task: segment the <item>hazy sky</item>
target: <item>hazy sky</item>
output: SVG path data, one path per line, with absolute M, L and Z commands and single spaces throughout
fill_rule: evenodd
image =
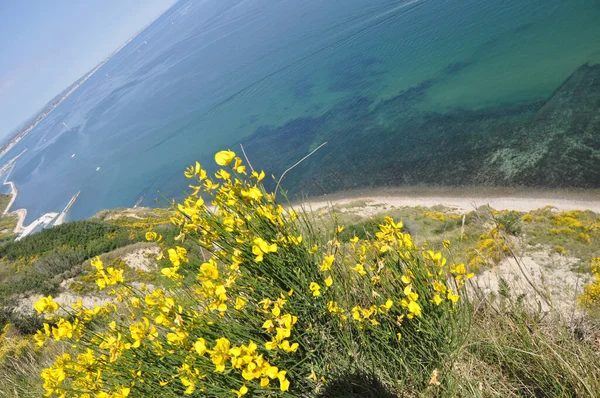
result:
M 0 140 L 39 109 L 52 98 L 92 68 L 136 32 L 171 6 L 177 0 L 0 0 Z

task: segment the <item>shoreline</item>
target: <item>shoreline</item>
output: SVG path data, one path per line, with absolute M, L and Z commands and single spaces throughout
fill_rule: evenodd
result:
M 17 222 L 14 229 L 13 228 L 13 233 L 21 234 L 24 229 L 24 224 L 27 214 L 27 209 L 23 208 L 10 211 L 10 210 L 18 195 L 18 190 L 14 182 L 10 181 L 5 181 L 2 185 L 10 185 L 12 191 L 8 194 L 12 197 L 4 210 L 3 215 L 17 215 Z
M 559 190 L 520 188 L 481 188 L 467 187 L 463 188 L 449 187 L 400 187 L 394 188 L 360 189 L 315 197 L 310 197 L 301 201 L 292 202 L 292 205 L 307 205 L 314 209 L 333 206 L 345 205 L 355 202 L 365 202 L 365 206 L 373 206 L 382 205 L 394 207 L 415 207 L 419 206 L 430 207 L 440 205 L 453 208 L 457 211 L 466 212 L 473 210 L 480 206 L 488 205 L 496 210 L 512 210 L 526 212 L 547 206 L 551 206 L 560 211 L 583 210 L 590 210 L 600 214 L 600 190 Z
M 51 226 L 56 220 L 60 221 L 58 225 L 63 223 L 67 213 L 79 195 L 79 192 L 75 195 L 61 213 L 50 212 L 43 214 L 25 226 L 25 221 L 28 213 L 26 208 L 18 209 L 11 211 L 12 206 L 16 200 L 19 193 L 18 189 L 15 183 L 9 180 L 17 160 L 27 149 L 4 165 L 0 171 L 0 176 L 6 174 L 2 185 L 10 185 L 10 200 L 6 207 L 3 211 L 2 215 L 16 215 L 17 221 L 12 232 L 18 235 L 16 239 L 17 241 L 35 231 L 39 227 Z
M 391 187 L 370 189 L 366 188 L 338 192 L 326 195 L 314 196 L 290 202 L 291 207 L 306 207 L 312 210 L 316 210 L 356 203 L 355 207 L 372 208 L 373 211 L 359 212 L 365 217 L 387 209 L 377 209 L 382 206 L 391 208 L 414 207 L 429 207 L 440 206 L 449 207 L 460 213 L 464 213 L 474 210 L 479 207 L 487 205 L 496 210 L 511 210 L 525 212 L 545 207 L 550 206 L 561 212 L 575 210 L 589 210 L 600 214 L 600 189 L 581 189 L 573 190 L 561 189 L 486 187 L 437 187 L 414 186 L 410 187 Z M 13 232 L 20 234 L 39 220 L 36 220 L 28 226 L 24 225 L 28 210 L 24 208 L 10 211 L 18 194 L 18 189 L 13 181 L 7 181 L 10 175 L 10 171 L 2 184 L 11 186 L 11 199 L 2 214 L 6 215 L 13 214 L 17 216 L 17 221 Z M 64 210 L 60 213 L 50 213 L 42 215 L 40 219 L 46 216 L 54 216 L 58 219 L 66 215 Z M 78 195 L 77 193 L 65 209 L 67 211 Z
M 12 191 L 8 194 L 12 197 L 3 212 L 2 215 L 11 215 L 13 214 L 17 216 L 17 222 L 13 230 L 13 233 L 21 234 L 24 228 L 24 224 L 27 214 L 27 209 L 17 209 L 11 212 L 10 210 L 16 200 L 18 193 L 18 189 L 13 181 L 8 181 L 9 178 L 13 170 L 17 160 L 21 155 L 27 151 L 27 147 L 21 153 L 4 165 L 0 174 L 1 175 L 7 173 L 2 185 L 9 185 Z

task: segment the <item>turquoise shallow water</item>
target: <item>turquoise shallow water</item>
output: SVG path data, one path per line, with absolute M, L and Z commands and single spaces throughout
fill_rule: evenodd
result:
M 82 191 L 69 216 L 73 219 L 87 217 L 104 208 L 132 205 L 143 195 L 143 205 L 151 205 L 157 196 L 179 197 L 186 186 L 181 170 L 191 161 L 211 162 L 213 152 L 224 147 L 236 147 L 238 142 L 263 131 L 266 143 L 270 129 L 288 125 L 290 137 L 303 134 L 307 118 L 314 124 L 325 117 L 339 129 L 349 128 L 367 158 L 362 172 L 387 167 L 370 142 L 385 128 L 386 139 L 405 139 L 406 129 L 389 127 L 402 125 L 403 119 L 389 110 L 369 116 L 369 123 L 356 133 L 352 104 L 361 102 L 360 112 L 376 107 L 415 87 L 420 95 L 410 106 L 430 113 L 469 112 L 545 101 L 580 65 L 600 63 L 600 1 L 592 0 L 566 2 L 561 0 L 499 1 L 492 0 L 334 1 L 235 1 L 209 0 L 201 2 L 181 1 L 121 51 L 41 123 L 4 158 L 8 159 L 28 147 L 28 151 L 18 160 L 13 176 L 20 193 L 14 206 L 28 208 L 28 221 L 47 211 L 59 211 L 76 191 Z M 320 133 L 310 137 L 307 149 L 329 138 Z M 271 164 L 256 150 L 256 166 Z M 344 150 L 344 136 L 337 135 L 338 150 Z M 294 185 L 294 174 L 287 183 Z

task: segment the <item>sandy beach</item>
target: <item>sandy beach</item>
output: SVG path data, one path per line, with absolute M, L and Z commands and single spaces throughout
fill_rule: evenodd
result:
M 596 190 L 544 190 L 522 189 L 492 188 L 431 188 L 418 187 L 414 188 L 397 188 L 350 191 L 310 198 L 304 204 L 310 205 L 314 210 L 331 205 L 346 205 L 352 202 L 364 202 L 369 206 L 412 207 L 419 206 L 429 207 L 440 205 L 453 208 L 459 212 L 468 212 L 481 206 L 488 205 L 497 210 L 512 210 L 525 212 L 548 206 L 554 207 L 557 211 L 588 210 L 600 213 L 600 192 Z

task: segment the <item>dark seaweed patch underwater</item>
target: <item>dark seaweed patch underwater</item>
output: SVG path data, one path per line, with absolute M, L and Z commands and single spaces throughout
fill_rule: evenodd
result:
M 373 80 L 381 73 L 376 67 L 382 62 L 375 57 L 368 56 L 360 57 L 352 55 L 334 64 L 330 72 L 331 83 L 328 87 L 329 90 L 335 92 L 359 90 L 364 89 L 374 84 Z
M 593 66 L 583 65 L 546 101 L 474 110 L 457 109 L 444 113 L 423 111 L 419 105 L 423 102 L 432 83 L 425 82 L 390 99 L 376 104 L 369 98 L 357 96 L 343 102 L 320 117 L 301 117 L 278 127 L 261 127 L 250 137 L 241 141 L 255 166 L 271 171 L 276 175 L 324 141 L 329 143 L 309 160 L 294 170 L 286 187 L 291 194 L 322 194 L 362 187 L 376 187 L 420 184 L 449 185 L 563 187 L 600 188 L 600 65 Z M 448 71 L 460 70 L 463 65 L 449 65 Z

